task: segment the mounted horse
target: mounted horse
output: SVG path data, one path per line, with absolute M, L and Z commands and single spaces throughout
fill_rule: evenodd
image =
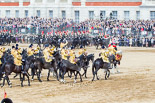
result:
M 20 78 L 23 73 L 23 77 L 25 76 L 27 76 L 28 80 L 28 86 L 30 86 L 30 82 L 27 70 L 23 67 L 26 65 L 22 64 L 24 65 L 15 65 L 14 62 L 13 55 L 12 58 L 8 59 L 7 60 L 4 67 L 4 74 L 5 76 L 3 80 L 3 84 L 1 86 L 2 88 L 5 84 L 5 81 L 6 79 L 8 84 L 11 88 L 12 86 L 12 84 L 9 79 L 9 74 L 10 76 L 12 72 L 19 74 L 20 74 Z M 23 79 L 22 77 L 21 81 L 21 85 L 23 88 Z M 3 74 L 1 72 L 0 74 L 0 78 L 2 78 Z
M 93 79 L 92 80 L 93 82 L 95 78 L 95 74 L 98 81 L 99 79 L 97 75 L 98 70 L 100 69 L 104 69 L 106 73 L 105 76 L 105 80 L 107 80 L 109 78 L 110 74 L 110 70 L 108 70 L 112 68 L 109 68 L 108 64 L 105 62 L 104 62 L 102 58 L 100 58 L 96 59 L 93 63 L 92 68 Z
M 78 73 L 80 76 L 80 80 L 82 83 L 82 77 L 80 71 L 81 71 L 81 67 L 82 61 L 78 60 L 77 63 L 78 64 L 73 64 L 71 63 L 67 60 L 61 59 L 63 60 L 59 63 L 58 68 L 59 66 L 59 77 L 61 78 L 61 82 L 64 82 L 65 84 L 64 76 L 66 73 L 70 71 L 75 73 L 75 77 L 74 82 L 76 82 L 77 77 Z

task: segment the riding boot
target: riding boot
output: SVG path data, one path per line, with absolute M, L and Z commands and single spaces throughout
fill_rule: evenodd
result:
M 22 64 L 21 68 L 22 66 L 22 71 L 24 71 L 24 66 Z

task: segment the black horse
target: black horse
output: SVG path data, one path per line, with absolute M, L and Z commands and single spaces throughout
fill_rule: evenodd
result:
M 42 61 L 43 60 L 42 56 L 43 56 L 42 52 L 41 52 L 37 54 L 38 56 L 37 57 L 39 58 L 35 58 L 34 63 L 34 68 L 31 70 L 33 71 L 32 76 L 32 81 L 36 72 L 37 76 L 37 77 L 40 82 L 41 82 L 40 75 L 42 68 L 36 65 L 40 62 L 38 61 Z M 54 68 L 53 75 L 57 76 L 57 68 L 58 70 L 57 65 L 61 60 L 61 56 L 59 52 L 60 51 L 55 51 L 53 54 L 54 59 L 53 64 L 54 62 Z M 35 54 L 35 56 L 36 56 L 36 55 Z
M 12 72 L 17 73 L 15 74 L 20 74 L 20 79 L 22 74 L 23 74 L 23 77 L 26 76 L 27 76 L 28 80 L 28 86 L 30 86 L 30 82 L 28 74 L 26 70 L 21 66 L 15 65 L 12 58 L 10 59 L 5 63 L 4 72 L 5 76 L 3 80 L 3 84 L 1 86 L 2 88 L 5 84 L 5 81 L 6 79 L 8 84 L 11 88 L 12 86 L 12 84 L 9 79 L 9 74 L 10 76 Z M 23 78 L 21 80 L 21 85 L 23 88 Z M 0 78 L 4 77 L 3 76 L 2 72 L 1 74 L 0 72 Z
M 108 63 L 105 62 L 101 59 L 103 58 L 99 58 L 97 59 L 93 62 L 92 69 L 93 79 L 92 80 L 93 82 L 95 78 L 95 74 L 98 81 L 99 79 L 97 75 L 98 70 L 101 69 L 105 69 L 106 74 L 105 75 L 105 80 L 107 80 L 109 78 L 110 74 L 109 66 Z
M 89 62 L 91 61 L 94 62 L 94 54 L 90 54 L 85 58 L 87 58 L 86 62 L 85 62 L 83 67 L 84 73 L 81 75 L 84 76 L 84 74 L 86 79 L 87 77 L 86 73 L 87 75 L 87 70 L 89 66 Z
M 39 70 L 37 73 L 38 80 L 41 82 L 40 76 L 42 69 L 48 69 L 48 72 L 47 81 L 49 81 L 50 72 L 53 71 L 55 72 L 57 79 L 58 80 L 59 80 L 58 77 L 57 71 L 57 67 L 55 58 L 52 58 L 54 59 L 50 62 L 46 62 L 44 58 L 36 58 L 34 61 L 34 68 L 37 70 Z M 34 77 L 34 76 L 33 75 L 33 77 Z
M 73 64 L 71 63 L 67 60 L 62 59 L 62 60 L 59 64 L 59 77 L 61 78 L 61 82 L 64 82 L 65 84 L 64 76 L 66 73 L 70 71 L 75 73 L 75 78 L 74 82 L 76 82 L 77 77 L 78 73 L 80 76 L 80 80 L 82 83 L 82 77 L 80 72 L 81 70 L 80 64 L 81 66 L 82 62 L 83 61 L 78 60 L 77 63 L 78 64 Z

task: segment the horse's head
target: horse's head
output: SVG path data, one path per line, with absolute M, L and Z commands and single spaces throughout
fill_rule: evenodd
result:
M 59 51 L 55 51 L 53 55 L 57 61 L 61 61 L 62 58 Z
M 115 57 L 112 53 L 112 55 L 109 55 L 109 59 L 110 63 L 113 63 L 115 61 Z
M 94 54 L 90 54 L 90 59 L 93 63 L 94 61 Z

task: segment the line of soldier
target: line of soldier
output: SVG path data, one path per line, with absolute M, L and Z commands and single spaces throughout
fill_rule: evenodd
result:
M 117 55 L 116 52 L 117 52 L 117 48 L 115 44 L 110 44 L 108 48 L 105 48 L 105 46 L 102 46 L 101 58 L 102 58 L 105 63 L 107 63 L 110 69 L 110 62 L 108 57 L 110 56 L 108 55 L 114 55 L 116 59 L 116 60 L 120 60 L 121 59 L 121 55 Z M 76 55 L 73 47 L 69 48 L 71 49 L 66 49 L 65 46 L 66 46 L 68 42 L 63 42 L 60 44 L 61 52 L 62 59 L 68 60 L 72 63 L 75 64 L 76 64 L 77 58 L 76 60 Z M 17 43 L 15 48 L 15 46 L 12 46 L 12 48 L 11 53 L 14 58 L 14 64 L 20 66 L 22 65 L 22 58 L 21 54 L 22 52 L 21 48 L 18 48 L 18 44 Z M 43 51 L 44 58 L 46 62 L 51 62 L 52 60 L 53 55 L 55 48 L 56 47 L 52 47 L 50 48 L 48 44 L 45 44 L 45 49 Z M 34 48 L 32 43 L 29 47 L 27 52 L 28 56 L 31 56 L 35 54 L 39 53 L 40 48 L 39 47 L 35 48 Z M 81 46 L 78 53 L 80 57 L 81 54 L 87 55 L 86 49 L 85 49 Z M 2 48 L 2 46 L 0 46 L 0 59 L 1 59 L 3 55 L 4 51 L 5 53 L 5 48 Z M 1 60 L 0 60 L 0 64 L 2 64 Z M 69 59 L 68 58 L 69 56 Z

